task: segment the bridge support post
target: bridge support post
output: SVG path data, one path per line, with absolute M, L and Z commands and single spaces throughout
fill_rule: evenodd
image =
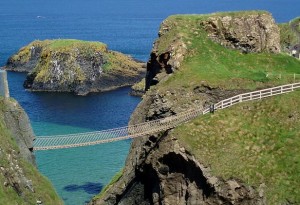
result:
M 2 97 L 7 98 L 11 97 L 9 95 L 9 91 L 7 77 L 7 72 L 4 70 L 0 70 L 0 96 L 4 96 Z

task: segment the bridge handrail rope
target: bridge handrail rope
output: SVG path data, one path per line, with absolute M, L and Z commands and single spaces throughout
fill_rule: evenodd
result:
M 98 144 L 122 140 L 134 138 L 144 136 L 148 134 L 152 134 L 169 129 L 173 128 L 182 123 L 186 122 L 199 116 L 211 112 L 211 107 L 205 108 L 200 108 L 185 111 L 172 116 L 138 124 L 117 128 L 100 131 L 83 133 L 63 135 L 51 136 L 38 136 L 34 142 L 34 150 L 43 150 L 67 148 L 85 146 Z M 272 96 L 290 92 L 294 91 L 296 89 L 300 88 L 300 82 L 298 83 L 289 84 L 246 93 L 240 94 L 227 99 L 225 99 L 213 105 L 213 110 L 224 109 L 233 105 L 243 102 L 247 101 L 260 99 Z

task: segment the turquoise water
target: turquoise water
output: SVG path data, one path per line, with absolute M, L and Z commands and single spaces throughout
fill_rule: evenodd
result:
M 87 132 L 126 126 L 129 120 L 130 115 L 136 106 L 140 102 L 140 98 L 127 95 L 130 88 L 123 88 L 108 92 L 93 94 L 84 97 L 65 93 L 38 93 L 25 91 L 22 87 L 22 81 L 26 74 L 9 72 L 8 77 L 10 84 L 11 95 L 19 101 L 21 105 L 25 108 L 30 118 L 32 126 L 36 135 L 52 135 Z M 123 167 L 130 145 L 130 140 L 85 147 L 57 150 L 39 151 L 35 152 L 36 157 L 39 170 L 50 179 L 59 194 L 67 205 L 83 204 L 89 201 L 92 197 L 100 192 L 104 185 L 108 183 L 113 176 L 117 172 Z
M 157 31 L 162 20 L 172 14 L 195 13 L 208 13 L 220 11 L 249 10 L 266 10 L 271 12 L 277 22 L 286 22 L 299 15 L 300 7 L 299 0 L 159 0 L 51 0 L 28 0 L 24 1 L 18 0 L 0 0 L 0 66 L 3 66 L 8 58 L 21 47 L 36 39 L 71 38 L 105 42 L 109 48 L 131 55 L 140 60 L 147 61 L 153 42 L 157 36 Z M 34 93 L 25 91 L 22 85 L 26 74 L 9 72 L 8 76 L 11 96 L 18 100 L 29 116 L 36 135 L 48 135 L 72 133 L 107 129 L 127 125 L 131 113 L 140 101 L 140 99 L 128 95 L 129 88 L 124 88 L 109 92 L 93 94 L 83 97 L 65 93 Z M 59 194 L 64 200 L 66 205 L 80 205 L 90 200 L 111 178 L 124 164 L 130 145 L 130 141 L 118 142 L 94 146 L 62 150 L 44 151 L 36 152 L 38 167 L 42 173 L 50 179 Z
M 38 162 L 40 171 L 47 174 L 50 179 L 55 179 L 54 185 L 62 197 L 66 204 L 78 204 L 89 201 L 90 198 L 100 192 L 103 186 L 108 183 L 115 173 L 119 171 L 123 166 L 125 158 L 128 152 L 130 141 L 121 141 L 112 143 L 98 145 L 87 147 L 82 147 L 70 149 L 66 149 L 45 151 L 40 151 L 37 155 Z

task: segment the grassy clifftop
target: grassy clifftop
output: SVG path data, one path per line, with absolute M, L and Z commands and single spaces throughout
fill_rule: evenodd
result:
M 223 89 L 255 89 L 259 87 L 270 86 L 287 82 L 287 78 L 282 80 L 267 77 L 266 73 L 291 74 L 295 73 L 300 74 L 300 63 L 298 60 L 291 58 L 284 54 L 273 54 L 264 52 L 260 53 L 253 53 L 243 54 L 237 50 L 227 48 L 209 39 L 208 34 L 200 24 L 212 15 L 176 15 L 166 19 L 169 30 L 157 40 L 158 52 L 162 53 L 166 51 L 174 39 L 181 39 L 186 45 L 188 51 L 182 64 L 179 71 L 165 82 L 161 87 L 178 87 L 182 86 L 186 88 L 192 88 L 201 82 L 212 87 L 219 87 Z M 215 14 L 212 16 L 220 16 L 232 15 L 229 13 L 223 13 L 219 14 Z M 236 15 L 244 15 L 244 12 L 235 14 Z
M 213 174 L 227 180 L 232 177 L 241 179 L 248 184 L 259 186 L 264 183 L 268 204 L 284 203 L 288 201 L 296 204 L 300 202 L 300 179 L 299 175 L 300 171 L 299 139 L 300 135 L 300 111 L 299 106 L 300 102 L 299 91 L 293 93 L 260 101 L 244 103 L 216 113 L 201 117 L 177 128 L 172 135 L 176 136 L 187 149 L 196 156 L 199 161 L 212 169 Z M 248 89 L 252 90 L 262 87 L 266 87 L 293 82 L 293 73 L 300 74 L 300 61 L 283 54 L 257 53 L 243 54 L 239 51 L 226 48 L 208 39 L 207 34 L 200 26 L 200 22 L 208 18 L 208 16 L 198 16 L 189 15 L 185 16 L 173 16 L 167 19 L 169 25 L 173 25 L 171 32 L 167 32 L 160 41 L 166 41 L 171 36 L 176 35 L 186 43 L 189 51 L 179 71 L 166 81 L 160 85 L 160 89 L 180 88 L 191 89 L 201 83 L 214 87 L 219 87 L 225 90 L 232 89 Z M 267 73 L 283 74 L 280 80 L 278 75 L 272 78 L 267 77 Z M 165 47 L 165 42 L 160 46 Z M 296 80 L 300 81 L 299 75 Z
M 21 156 L 20 157 L 19 149 L 16 143 L 13 138 L 10 130 L 8 130 L 4 120 L 4 113 L 7 108 L 7 103 L 17 103 L 13 100 L 6 101 L 0 96 L 0 204 L 16 204 L 23 205 L 36 204 L 37 200 L 41 200 L 45 204 L 58 205 L 62 203 L 54 189 L 49 181 L 39 173 L 37 169 L 34 167 Z
M 175 128 L 171 135 L 179 140 L 189 152 L 193 154 L 200 163 L 211 168 L 214 175 L 224 179 L 237 178 L 250 185 L 254 185 L 257 189 L 260 185 L 266 194 L 267 204 L 283 204 L 287 203 L 296 204 L 300 203 L 300 157 L 299 153 L 300 121 L 300 90 L 296 92 L 259 101 L 243 103 L 215 113 L 200 117 L 188 123 Z M 156 90 L 166 99 L 172 99 L 170 93 L 192 93 L 199 86 L 204 85 L 212 89 L 217 88 L 224 91 L 233 90 L 252 90 L 300 81 L 300 61 L 283 53 L 274 54 L 265 52 L 255 53 L 244 53 L 238 50 L 226 48 L 222 45 L 211 40 L 208 32 L 201 26 L 209 17 L 231 16 L 231 12 L 211 15 L 178 15 L 167 18 L 161 28 L 162 34 L 156 43 L 158 55 L 170 50 L 170 46 L 178 39 L 185 43 L 187 51 L 179 69 L 164 81 L 160 82 L 156 87 L 150 89 L 154 92 Z M 188 103 L 200 97 L 190 94 L 188 98 L 177 95 L 173 99 L 178 104 Z M 254 13 L 245 13 L 241 12 L 233 16 L 251 15 Z M 261 12 L 261 16 L 267 13 Z
M 300 203 L 299 194 L 300 167 L 299 144 L 300 110 L 298 106 L 300 102 L 299 91 L 259 101 L 240 104 L 225 110 L 199 117 L 161 135 L 134 139 L 123 173 L 119 180 L 98 199 L 90 204 L 115 204 L 132 200 L 137 203 L 202 204 L 264 204 L 266 198 L 266 204 L 296 204 Z M 167 117 L 190 109 L 202 107 L 242 92 L 284 84 L 300 80 L 300 61 L 280 52 L 280 35 L 278 27 L 269 13 L 262 11 L 218 13 L 206 15 L 177 15 L 167 18 L 161 25 L 158 38 L 155 43 L 147 67 L 146 87 L 149 81 L 150 88 L 145 94 L 142 101 L 131 117 L 131 124 Z M 228 190 L 227 185 L 233 187 Z
M 176 136 L 185 146 L 200 162 L 211 168 L 214 175 L 221 177 L 226 180 L 232 178 L 237 178 L 251 185 L 258 187 L 263 184 L 267 199 L 267 204 L 283 204 L 287 202 L 297 205 L 300 201 L 300 140 L 300 111 L 299 107 L 300 101 L 300 90 L 295 92 L 258 101 L 243 103 L 224 110 L 198 118 L 189 123 L 176 128 L 172 135 Z

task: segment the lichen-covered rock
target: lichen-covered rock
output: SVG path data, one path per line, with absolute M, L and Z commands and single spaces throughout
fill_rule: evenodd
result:
M 214 16 L 210 17 L 205 21 L 201 22 L 201 25 L 205 28 L 208 33 L 209 37 L 215 41 L 227 47 L 241 50 L 244 52 L 264 52 L 279 53 L 281 49 L 280 44 L 280 33 L 279 29 L 271 15 L 264 12 L 262 13 L 256 12 L 258 13 L 253 13 L 241 15 L 234 15 Z
M 10 100 L 11 101 L 4 100 L 3 103 L 5 104 L 0 112 L 2 112 L 4 116 L 4 121 L 6 126 L 11 132 L 20 150 L 21 156 L 27 160 L 29 162 L 34 165 L 35 165 L 35 158 L 32 152 L 33 150 L 33 146 L 34 134 L 28 117 L 24 110 L 21 107 L 16 101 Z
M 25 88 L 35 91 L 50 91 L 73 92 L 80 95 L 85 95 L 91 92 L 98 92 L 113 89 L 119 87 L 131 85 L 141 80 L 144 74 L 143 64 L 138 62 L 123 54 L 113 51 L 108 50 L 106 45 L 99 42 L 90 42 L 75 40 L 46 40 L 44 41 L 35 41 L 28 45 L 20 49 L 20 51 L 9 59 L 5 69 L 16 71 L 25 71 L 30 72 L 24 84 Z
M 14 99 L 5 99 L 0 96 L 0 174 L 0 191 L 1 195 L 0 200 L 0 204 L 17 204 L 28 205 L 37 204 L 37 201 L 41 201 L 44 204 L 58 205 L 63 204 L 49 181 L 39 173 L 36 167 L 34 158 L 31 152 L 32 150 L 32 144 L 33 136 L 29 121 L 26 114 Z

